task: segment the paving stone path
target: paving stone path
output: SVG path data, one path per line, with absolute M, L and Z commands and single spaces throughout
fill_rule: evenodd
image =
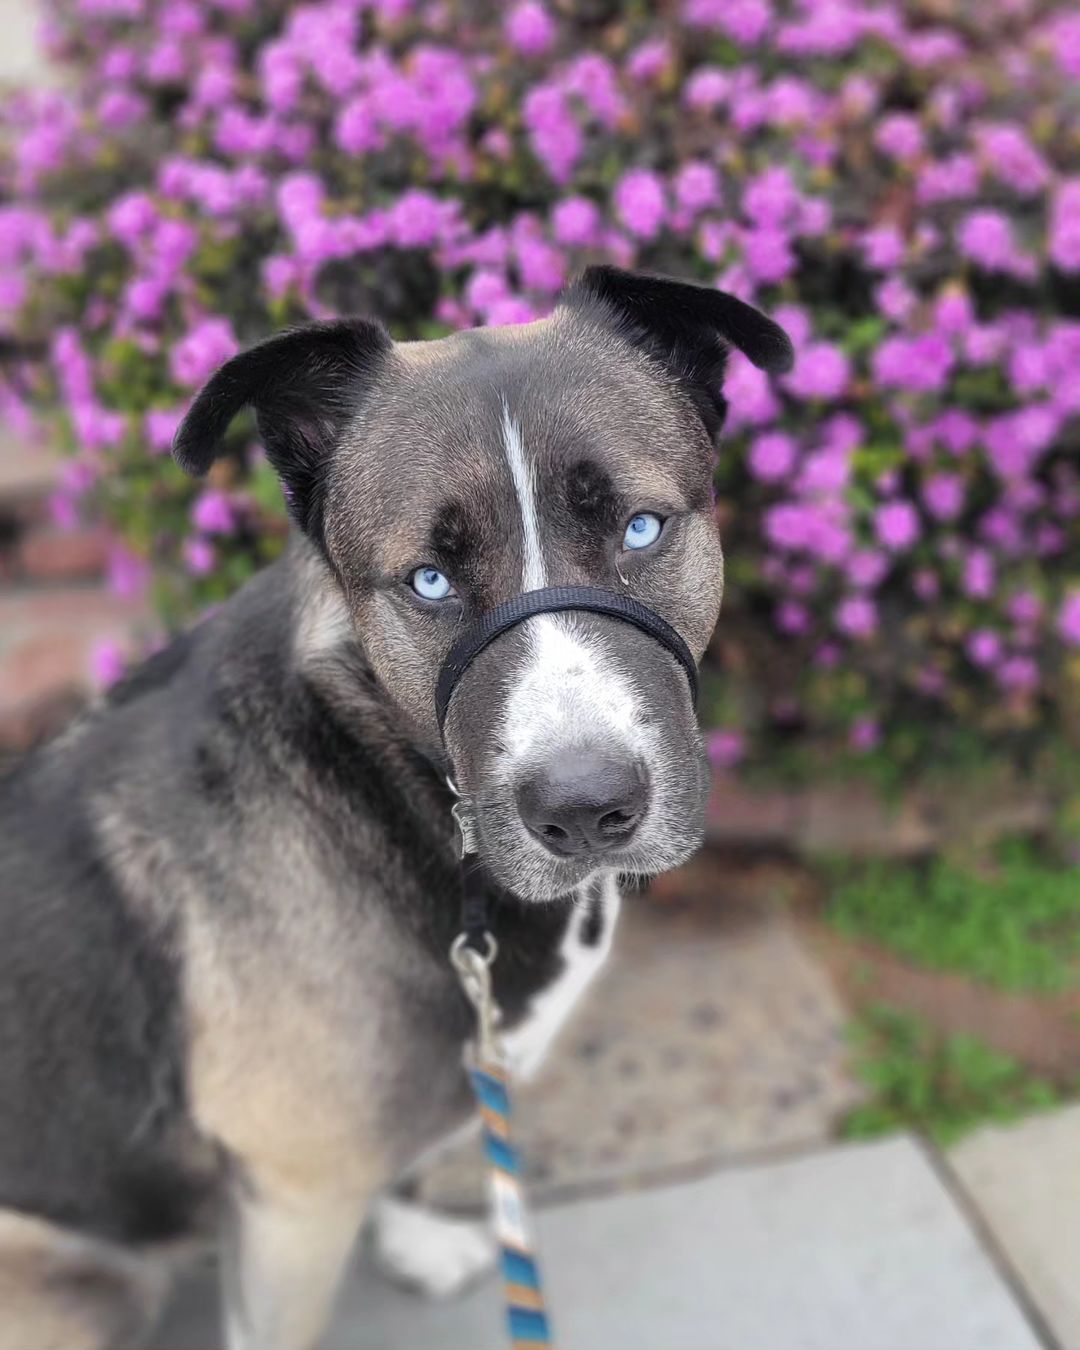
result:
M 836 1120 L 859 1097 L 845 1067 L 841 1006 L 779 909 L 737 890 L 702 911 L 700 900 L 664 905 L 631 900 L 612 967 L 540 1083 L 521 1095 L 520 1116 L 560 1345 L 581 1350 L 1080 1350 L 1080 1106 L 978 1134 L 945 1158 L 908 1136 L 860 1146 L 833 1143 Z M 449 1304 L 428 1304 L 382 1281 L 360 1255 L 323 1350 L 496 1350 L 503 1345 L 497 1287 L 491 1280 Z M 209 1350 L 217 1344 L 214 1286 L 207 1274 L 185 1287 L 156 1350 Z M 480 1186 L 473 1148 L 427 1177 L 428 1195 L 458 1206 L 476 1203 Z

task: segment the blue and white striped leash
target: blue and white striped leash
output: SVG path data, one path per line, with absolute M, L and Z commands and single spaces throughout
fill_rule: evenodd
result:
M 469 933 L 462 931 L 451 948 L 451 959 L 464 991 L 477 1013 L 477 1036 L 466 1050 L 466 1066 L 479 1108 L 493 1224 L 499 1246 L 507 1322 L 511 1344 L 517 1350 L 553 1345 L 522 1181 L 520 1158 L 511 1136 L 511 1100 L 506 1062 L 498 1032 L 499 1012 L 491 987 L 491 967 L 497 954 L 497 944 L 490 932 L 483 933 L 483 951 L 472 945 Z
M 498 1036 L 499 1012 L 492 993 L 491 970 L 498 948 L 488 926 L 487 893 L 475 845 L 471 815 L 451 776 L 446 780 L 456 800 L 453 813 L 459 829 L 462 890 L 462 930 L 449 952 L 465 993 L 477 1012 L 478 1032 L 474 1045 L 466 1053 L 466 1065 L 480 1109 L 496 1233 L 500 1244 L 510 1335 L 515 1350 L 552 1345 L 521 1183 L 520 1162 L 510 1136 L 510 1100 L 505 1060 Z M 630 596 L 593 587 L 557 586 L 521 593 L 483 613 L 459 635 L 441 665 L 435 691 L 436 722 L 453 772 L 445 735 L 446 721 L 455 687 L 478 654 L 507 631 L 535 615 L 577 610 L 628 622 L 663 646 L 681 665 L 688 679 L 692 700 L 697 702 L 698 680 L 694 656 L 681 636 L 663 617 Z

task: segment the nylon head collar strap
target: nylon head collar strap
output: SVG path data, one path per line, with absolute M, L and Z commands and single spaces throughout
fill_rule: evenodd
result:
M 698 685 L 696 665 L 684 640 L 661 616 L 633 598 L 595 587 L 557 586 L 522 593 L 484 613 L 457 638 L 440 669 L 435 696 L 438 727 L 442 736 L 450 703 L 458 683 L 476 656 L 505 632 L 533 616 L 564 611 L 582 611 L 612 617 L 635 626 L 666 648 L 682 666 L 689 683 L 692 700 L 696 705 Z M 461 840 L 461 930 L 464 943 L 478 952 L 493 952 L 489 930 L 489 899 L 485 871 L 474 847 L 469 811 L 460 800 L 455 809 Z
M 697 669 L 692 655 L 679 633 L 659 615 L 632 597 L 598 588 L 575 586 L 555 586 L 519 594 L 488 611 L 467 628 L 455 642 L 442 665 L 437 683 L 435 699 L 439 730 L 442 735 L 451 699 L 461 678 L 477 656 L 503 633 L 534 616 L 564 611 L 582 611 L 612 617 L 630 624 L 651 637 L 670 652 L 682 666 L 689 682 L 692 699 L 696 705 L 698 686 Z

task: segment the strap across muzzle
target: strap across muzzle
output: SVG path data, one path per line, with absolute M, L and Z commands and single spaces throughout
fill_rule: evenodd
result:
M 564 611 L 582 611 L 612 617 L 630 624 L 651 637 L 670 652 L 682 666 L 689 682 L 692 700 L 696 705 L 698 688 L 697 669 L 691 652 L 678 632 L 659 615 L 634 598 L 599 588 L 575 586 L 555 586 L 522 593 L 488 611 L 466 629 L 454 643 L 440 670 L 435 697 L 438 726 L 442 735 L 451 699 L 460 680 L 474 659 L 502 634 L 531 617 Z

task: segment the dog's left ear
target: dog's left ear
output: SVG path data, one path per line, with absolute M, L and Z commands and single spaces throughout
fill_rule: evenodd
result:
M 201 391 L 176 432 L 172 449 L 175 460 L 189 473 L 204 475 L 220 452 L 224 436 L 236 414 L 247 405 L 254 409 L 260 439 L 286 490 L 290 512 L 303 530 L 317 540 L 321 539 L 323 500 L 327 468 L 341 430 L 361 405 L 381 361 L 393 346 L 389 335 L 378 323 L 364 318 L 314 324 L 282 332 L 233 357 L 213 375 Z
M 649 353 L 674 376 L 690 395 L 711 437 L 715 437 L 723 422 L 727 406 L 722 390 L 727 354 L 731 347 L 739 348 L 755 366 L 776 375 L 790 370 L 795 358 L 789 337 L 775 322 L 736 297 L 709 287 L 602 265 L 587 268 L 562 296 L 561 306 L 591 312 L 625 339 Z

